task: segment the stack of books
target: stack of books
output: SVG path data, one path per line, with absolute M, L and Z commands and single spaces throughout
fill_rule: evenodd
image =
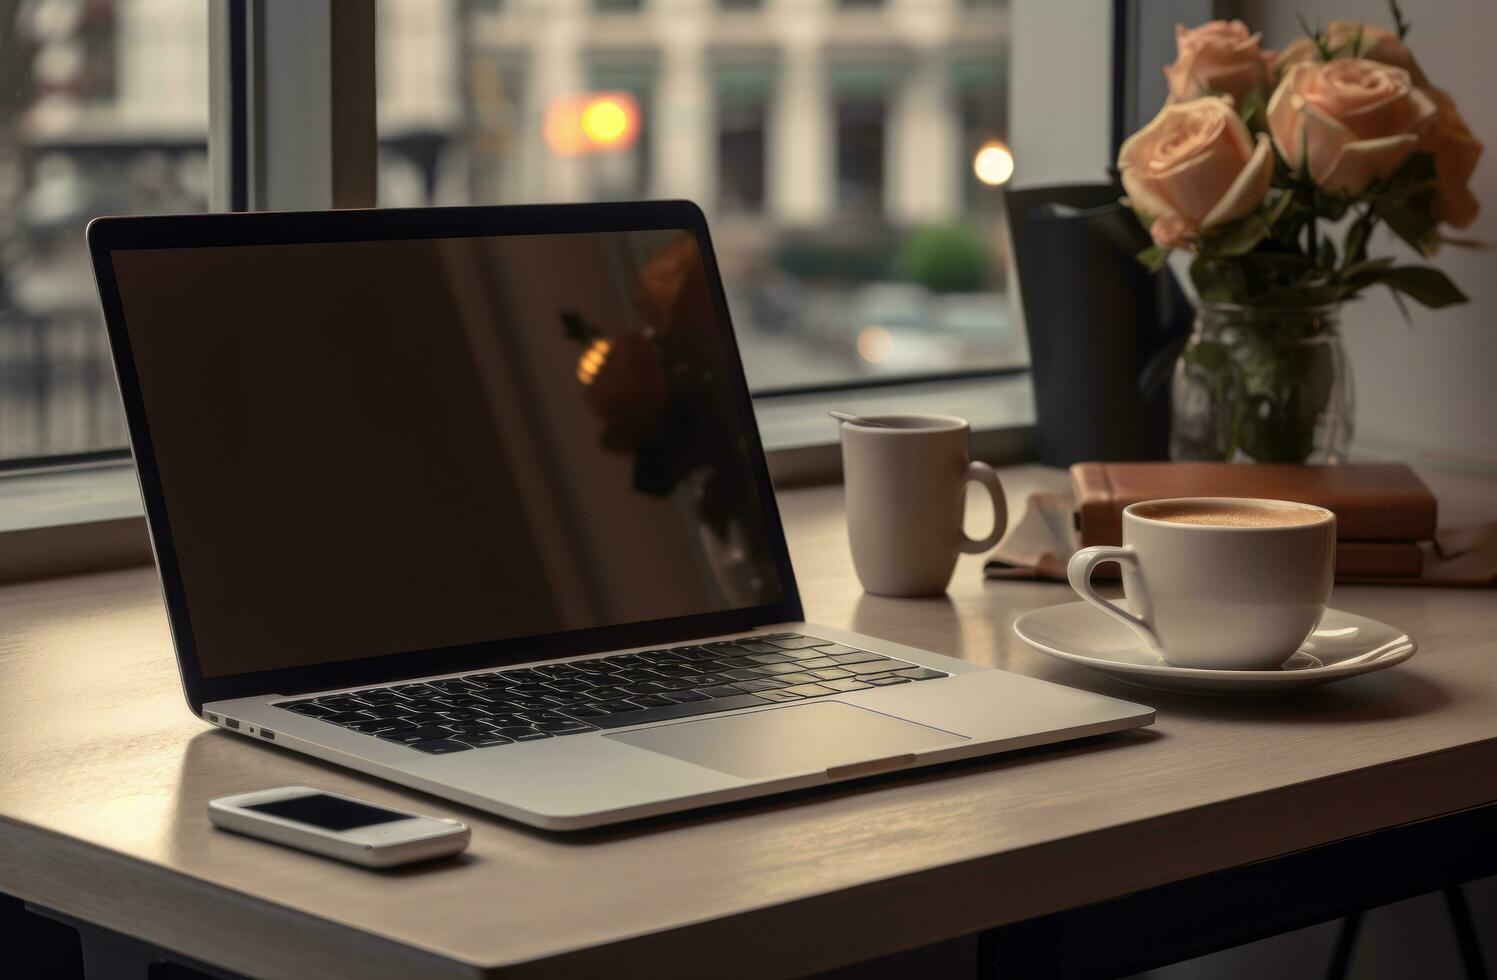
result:
M 1080 546 L 1121 544 L 1122 510 L 1130 504 L 1145 500 L 1193 496 L 1253 497 L 1287 500 L 1326 507 L 1337 515 L 1337 574 L 1338 578 L 1417 578 L 1423 571 L 1424 551 L 1420 543 L 1434 539 L 1437 526 L 1437 505 L 1433 494 L 1408 466 L 1401 464 L 1353 464 L 1326 466 L 1279 464 L 1175 463 L 1079 463 L 1070 468 L 1076 504 L 1076 527 Z

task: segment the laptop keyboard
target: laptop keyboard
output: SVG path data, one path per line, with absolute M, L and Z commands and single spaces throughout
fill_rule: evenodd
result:
M 276 702 L 274 706 L 435 755 L 675 719 L 944 677 L 945 673 L 829 641 L 797 634 L 782 633 L 745 639 L 638 652 L 601 658 L 474 674 L 419 683 L 406 683 L 304 699 Z

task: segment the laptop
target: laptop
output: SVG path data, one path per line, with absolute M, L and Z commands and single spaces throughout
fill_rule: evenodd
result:
M 647 203 L 98 218 L 87 233 L 186 700 L 206 723 L 541 828 L 574 830 L 1147 725 L 1152 709 L 805 621 L 704 216 L 689 202 Z

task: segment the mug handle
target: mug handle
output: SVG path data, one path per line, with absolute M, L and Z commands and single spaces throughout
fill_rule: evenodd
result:
M 985 553 L 995 547 L 1006 530 L 1007 522 L 1006 500 L 996 471 L 988 464 L 978 461 L 970 461 L 963 480 L 979 483 L 986 488 L 991 499 L 994 511 L 994 523 L 992 532 L 983 539 L 975 539 L 966 534 L 964 529 L 960 531 L 959 549 L 962 553 L 971 554 Z
M 1160 646 L 1158 637 L 1150 623 L 1143 617 L 1135 614 L 1101 596 L 1092 585 L 1091 576 L 1096 565 L 1109 561 L 1132 564 L 1136 569 L 1139 563 L 1137 553 L 1127 547 L 1094 546 L 1080 549 L 1070 558 L 1067 569 L 1069 583 L 1082 599 L 1090 603 L 1131 628 L 1151 646 L 1158 650 Z

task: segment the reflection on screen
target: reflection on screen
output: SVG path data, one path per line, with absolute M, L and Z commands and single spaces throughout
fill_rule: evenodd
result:
M 749 607 L 782 599 L 731 370 L 695 237 L 690 232 L 646 231 L 557 235 L 141 250 L 115 253 L 115 270 L 202 673 L 211 677 Z

